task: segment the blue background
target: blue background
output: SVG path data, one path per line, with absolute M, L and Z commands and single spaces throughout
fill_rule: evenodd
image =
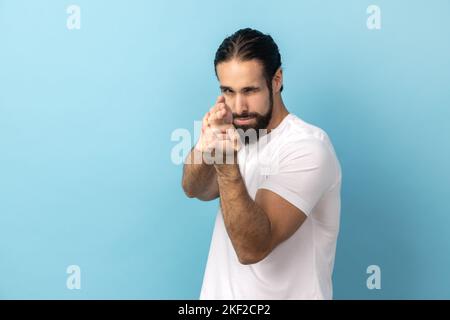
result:
M 224 37 L 243 27 L 252 27 L 272 35 L 280 47 L 284 69 L 284 99 L 289 111 L 326 130 L 332 139 L 343 168 L 342 215 L 334 276 L 335 299 L 450 298 L 450 125 L 450 4 L 449 0 L 417 1 L 226 1 L 0 1 L 0 298 L 117 299 L 198 299 L 218 202 L 207 203 L 185 198 L 180 185 L 182 167 L 171 162 L 171 149 L 178 143 L 170 140 L 172 132 L 179 127 L 193 131 L 193 124 L 210 108 L 219 92 L 213 69 L 213 54 Z M 81 6 L 81 30 L 66 29 L 66 7 L 72 3 Z M 81 266 L 81 290 L 66 289 L 66 267 L 73 264 Z M 372 3 L 381 7 L 381 30 L 368 30 L 366 8 Z M 381 266 L 381 290 L 368 290 L 366 268 L 373 264 Z

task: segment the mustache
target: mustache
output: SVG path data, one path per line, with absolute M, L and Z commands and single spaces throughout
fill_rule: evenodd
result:
M 233 113 L 233 119 L 248 118 L 256 118 L 262 116 L 258 113 L 254 112 L 251 112 L 247 113 L 243 113 L 241 114 Z

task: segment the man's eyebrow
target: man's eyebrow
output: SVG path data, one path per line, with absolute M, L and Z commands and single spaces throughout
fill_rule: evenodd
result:
M 242 88 L 242 91 L 249 90 L 259 89 L 259 86 L 249 86 Z
M 226 90 L 227 89 L 232 91 L 232 88 L 227 86 L 222 86 L 221 84 L 220 89 L 222 90 Z
M 242 88 L 241 91 L 255 90 L 261 88 L 258 86 L 249 86 Z M 221 84 L 220 88 L 223 92 L 223 90 L 227 90 L 234 91 L 232 88 L 227 86 L 222 86 Z

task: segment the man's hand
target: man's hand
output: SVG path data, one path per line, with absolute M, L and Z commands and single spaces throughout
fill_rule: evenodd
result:
M 215 105 L 204 115 L 202 123 L 202 129 L 199 140 L 194 148 L 203 153 L 208 153 L 215 157 L 217 155 L 216 159 L 224 159 L 218 155 L 224 156 L 227 154 L 233 154 L 239 150 L 240 146 L 240 141 L 238 133 L 232 123 L 233 118 L 231 109 L 225 104 L 225 100 L 223 96 L 219 96 Z

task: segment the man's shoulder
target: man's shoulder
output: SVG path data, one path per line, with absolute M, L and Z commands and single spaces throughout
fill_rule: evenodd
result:
M 285 127 L 283 131 L 280 135 L 280 145 L 290 146 L 294 146 L 297 144 L 302 144 L 306 143 L 310 145 L 310 144 L 327 145 L 331 144 L 329 137 L 325 130 L 317 126 L 307 122 L 302 119 L 294 114 L 290 113 Z
M 315 125 L 308 123 L 295 115 L 291 115 L 284 131 L 279 140 L 277 151 L 274 156 L 278 157 L 278 162 L 291 168 L 298 165 L 310 168 L 319 166 L 325 170 L 326 174 L 325 176 L 336 177 L 340 176 L 340 165 L 333 145 L 326 131 Z

